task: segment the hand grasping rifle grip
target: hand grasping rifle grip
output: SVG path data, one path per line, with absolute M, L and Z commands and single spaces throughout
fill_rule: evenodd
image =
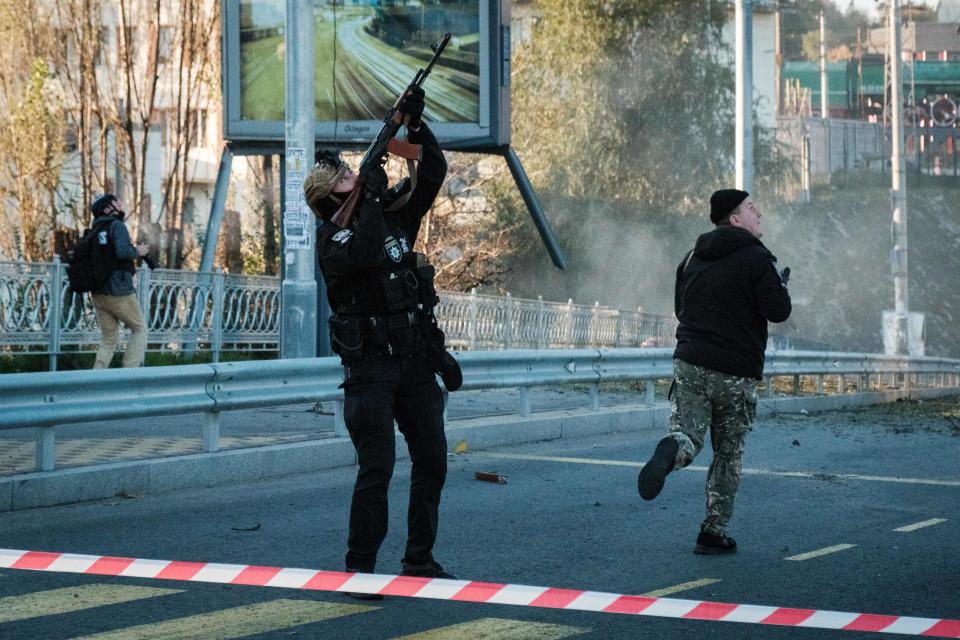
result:
M 398 141 L 395 136 L 403 124 L 404 116 L 398 108 L 405 97 L 415 87 L 420 89 L 446 47 L 451 37 L 447 32 L 439 42 L 430 46 L 434 54 L 427 66 L 418 70 L 413 80 L 401 94 L 386 115 L 379 133 L 366 151 L 359 165 L 357 183 L 338 212 L 331 218 L 332 222 L 343 228 L 349 227 L 356 210 L 367 177 L 372 168 L 385 164 L 388 153 L 411 160 L 420 160 L 421 146 Z

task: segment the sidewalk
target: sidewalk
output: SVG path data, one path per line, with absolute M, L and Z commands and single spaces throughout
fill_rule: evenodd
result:
M 177 417 L 146 417 L 139 421 L 119 420 L 57 426 L 56 468 L 60 470 L 96 464 L 167 457 L 203 452 L 200 434 L 203 416 L 196 414 Z M 334 438 L 333 403 L 326 402 L 317 406 L 297 405 L 221 413 L 221 451 Z M 478 418 L 501 416 L 516 416 L 520 403 L 518 389 L 455 392 L 449 395 L 447 422 L 451 423 Z M 12 476 L 33 472 L 35 463 L 34 435 L 32 429 L 0 430 L 0 476 Z M 590 407 L 591 399 L 587 388 L 580 386 L 568 388 L 545 388 L 532 390 L 530 396 L 532 412 Z M 645 394 L 640 392 L 600 392 L 599 405 L 604 406 L 643 403 Z

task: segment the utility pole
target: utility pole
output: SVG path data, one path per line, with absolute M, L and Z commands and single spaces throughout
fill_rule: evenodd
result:
M 782 112 L 782 89 L 781 85 L 782 67 L 782 31 L 780 3 L 779 0 L 775 0 L 774 7 L 774 26 L 775 80 L 775 116 L 779 116 Z
M 829 117 L 829 93 L 826 62 L 826 48 L 825 25 L 824 13 L 820 10 L 819 19 L 820 47 L 820 57 L 819 55 L 820 69 L 821 118 L 825 119 Z
M 894 287 L 895 354 L 904 355 L 908 353 L 908 271 L 907 210 L 904 147 L 902 85 L 901 71 L 902 57 L 900 0 L 891 0 L 888 19 L 888 35 L 890 58 L 891 114 L 891 200 L 893 212 L 893 238 L 894 244 L 891 255 L 891 265 Z
M 735 25 L 736 102 L 735 143 L 736 188 L 747 191 L 752 191 L 753 173 L 753 130 L 752 107 L 752 0 L 735 0 Z
M 313 4 L 312 0 L 286 0 L 285 33 L 285 195 L 283 217 L 283 244 L 284 276 L 281 289 L 280 358 L 316 357 L 317 325 L 317 286 L 315 278 L 314 235 L 315 220 L 306 205 L 302 188 L 306 172 L 313 166 L 315 133 L 314 126 L 314 27 Z

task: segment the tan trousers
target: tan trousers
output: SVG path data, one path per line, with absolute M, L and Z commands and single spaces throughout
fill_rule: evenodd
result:
M 119 327 L 118 322 L 122 322 L 131 333 L 129 342 L 123 356 L 123 367 L 140 367 L 143 362 L 147 339 L 146 327 L 143 321 L 136 294 L 117 296 L 98 294 L 92 294 L 92 301 L 102 333 L 101 343 L 97 352 L 94 367 L 96 369 L 109 367 L 119 339 Z

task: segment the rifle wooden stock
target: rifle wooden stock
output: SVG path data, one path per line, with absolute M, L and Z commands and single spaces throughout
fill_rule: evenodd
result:
M 356 185 L 341 206 L 331 218 L 331 222 L 342 228 L 348 228 L 351 224 L 359 202 L 363 187 L 358 178 Z

